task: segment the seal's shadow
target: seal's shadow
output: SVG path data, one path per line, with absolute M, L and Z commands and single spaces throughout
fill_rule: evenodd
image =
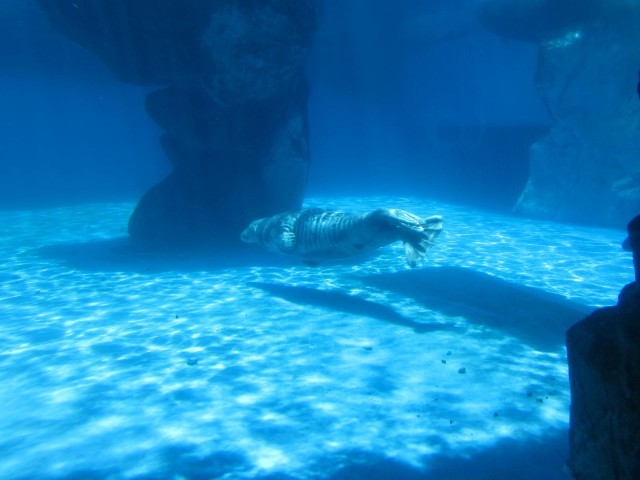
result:
M 467 321 L 497 329 L 514 336 L 533 347 L 542 350 L 554 350 L 564 342 L 564 336 L 567 328 L 590 313 L 594 309 L 571 301 L 561 296 L 538 289 L 508 282 L 484 273 L 460 267 L 437 267 L 368 276 L 360 278 L 361 282 L 379 289 L 391 291 L 409 297 L 431 310 L 435 310 L 449 316 L 466 318 Z
M 214 271 L 227 268 L 262 267 L 304 267 L 313 272 L 315 269 L 330 268 L 337 266 L 357 265 L 374 257 L 374 252 L 368 252 L 357 256 L 323 262 L 316 265 L 305 265 L 301 259 L 291 256 L 271 253 L 253 245 L 238 244 L 225 246 L 218 249 L 152 250 L 134 248 L 131 244 L 128 236 L 107 239 L 73 243 L 63 243 L 44 246 L 37 249 L 38 255 L 44 258 L 52 259 L 78 270 L 97 272 L 130 272 L 150 274 L 169 271 Z
M 248 246 L 240 245 L 236 248 L 226 248 L 218 252 L 214 251 L 190 250 L 178 251 L 145 250 L 131 246 L 128 236 L 110 239 L 79 243 L 71 243 L 57 244 L 40 247 L 37 251 L 41 257 L 55 260 L 75 269 L 96 272 L 130 272 L 150 274 L 169 271 L 213 271 L 225 268 L 238 268 L 258 265 L 272 267 L 287 267 L 300 264 L 296 259 L 279 255 L 274 255 Z
M 310 305 L 359 316 L 365 316 L 397 325 L 411 328 L 417 333 L 427 333 L 432 331 L 457 328 L 453 325 L 435 323 L 431 324 L 417 322 L 402 315 L 389 306 L 371 301 L 361 297 L 334 290 L 323 290 L 306 287 L 272 283 L 248 282 L 250 286 L 258 288 L 273 296 L 281 298 L 290 302 L 305 305 Z

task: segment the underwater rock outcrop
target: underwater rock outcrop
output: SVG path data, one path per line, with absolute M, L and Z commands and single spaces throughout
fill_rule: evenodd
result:
M 607 20 L 624 13 L 633 3 L 626 0 L 480 0 L 476 5 L 477 16 L 482 24 L 488 29 L 500 35 L 526 42 L 537 42 L 551 41 L 564 35 L 573 29 L 580 29 L 587 23 L 598 20 Z
M 586 318 L 569 329 L 567 333 L 567 346 L 571 391 L 570 451 L 569 466 L 577 480 L 632 480 L 640 478 L 640 215 L 629 224 L 629 238 L 625 242 L 633 251 L 636 280 L 622 288 L 617 306 L 598 309 Z
M 533 145 L 530 151 L 530 172 L 528 181 L 515 208 L 516 212 L 527 216 L 562 221 L 611 226 L 619 226 L 640 209 L 640 104 L 635 100 L 638 60 L 640 56 L 640 4 L 623 0 L 483 0 L 478 5 L 478 17 L 487 28 L 504 36 L 537 43 L 539 47 L 536 84 L 553 120 L 553 125 L 548 135 Z
M 101 58 L 120 80 L 138 85 L 157 85 L 162 87 L 148 95 L 146 106 L 148 114 L 165 132 L 159 140 L 173 167 L 173 172 L 143 196 L 130 219 L 129 232 L 134 243 L 147 247 L 211 246 L 238 242 L 240 230 L 252 219 L 300 206 L 306 181 L 309 158 L 307 112 L 308 90 L 304 72 L 322 0 L 249 0 L 242 2 L 227 0 L 137 0 L 36 0 L 57 29 Z

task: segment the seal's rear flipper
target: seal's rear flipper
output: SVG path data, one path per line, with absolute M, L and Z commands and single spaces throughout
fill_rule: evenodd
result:
M 420 221 L 420 225 L 412 225 L 407 229 L 408 224 L 403 225 L 401 229 L 403 232 L 402 239 L 404 243 L 405 252 L 407 264 L 412 267 L 416 266 L 419 261 L 423 258 L 434 244 L 436 239 L 443 228 L 443 218 L 440 216 L 432 216 Z
M 443 217 L 437 215 L 428 217 L 424 219 L 403 210 L 395 209 L 379 209 L 369 214 L 384 219 L 385 223 L 396 232 L 397 238 L 404 242 L 405 253 L 407 262 L 409 266 L 414 267 L 427 253 L 434 244 L 436 239 L 443 228 Z
M 442 229 L 443 218 L 439 215 L 435 215 L 423 219 L 418 216 L 404 210 L 400 210 L 393 208 L 380 208 L 366 215 L 380 218 L 388 227 L 394 231 L 394 237 L 404 242 L 404 251 L 407 258 L 407 262 L 410 267 L 415 267 L 420 260 L 422 260 L 429 250 L 434 244 Z

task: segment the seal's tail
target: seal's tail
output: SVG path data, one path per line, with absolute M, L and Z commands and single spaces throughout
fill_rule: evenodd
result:
M 443 228 L 443 217 L 435 215 L 421 220 L 419 226 L 410 226 L 403 239 L 407 264 L 413 268 L 417 263 L 425 257 L 427 253 L 434 244 L 436 239 Z
M 434 244 L 436 239 L 443 228 L 443 217 L 435 215 L 423 219 L 415 215 L 405 211 L 396 209 L 384 209 L 384 215 L 398 231 L 400 239 L 404 242 L 406 260 L 409 266 L 414 267 L 427 253 Z

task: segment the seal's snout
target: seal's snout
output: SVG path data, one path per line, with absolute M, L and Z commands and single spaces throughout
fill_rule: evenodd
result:
M 246 243 L 250 243 L 251 242 L 250 238 L 250 234 L 251 226 L 247 227 L 242 231 L 242 232 L 240 236 L 241 240 Z
M 242 232 L 240 236 L 241 240 L 246 243 L 257 243 L 258 239 L 257 228 L 259 221 L 254 221 L 246 227 Z

